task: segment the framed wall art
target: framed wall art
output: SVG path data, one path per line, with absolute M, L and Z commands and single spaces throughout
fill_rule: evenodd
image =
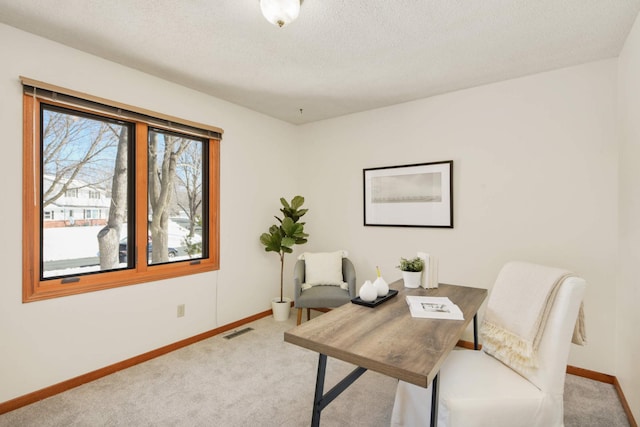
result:
M 453 160 L 437 162 L 363 169 L 364 203 L 364 226 L 434 227 L 453 228 Z

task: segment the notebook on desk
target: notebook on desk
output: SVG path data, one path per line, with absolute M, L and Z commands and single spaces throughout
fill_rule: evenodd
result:
M 412 296 L 406 296 L 406 300 L 410 310 L 412 317 L 423 318 L 458 320 L 464 320 L 463 314 L 459 307 L 455 304 L 447 297 Z

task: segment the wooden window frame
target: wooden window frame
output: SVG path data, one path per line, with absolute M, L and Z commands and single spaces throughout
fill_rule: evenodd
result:
M 172 262 L 155 265 L 148 265 L 147 250 L 137 250 L 135 264 L 133 268 L 67 277 L 41 280 L 40 242 L 41 238 L 41 217 L 42 213 L 40 195 L 41 188 L 40 153 L 41 140 L 40 129 L 40 107 L 41 103 L 94 114 L 94 111 L 48 100 L 44 101 L 26 92 L 23 96 L 23 282 L 23 303 L 90 292 L 218 270 L 220 255 L 220 196 L 220 140 L 216 138 L 208 138 L 208 158 L 209 170 L 205 171 L 209 178 L 208 191 L 208 258 Z M 135 182 L 136 189 L 135 206 L 135 237 L 136 248 L 147 248 L 147 223 L 148 211 L 147 166 L 148 123 L 126 119 L 135 125 L 135 141 L 137 154 L 135 161 L 135 176 L 130 176 Z M 100 111 L 100 116 L 122 120 L 121 117 Z

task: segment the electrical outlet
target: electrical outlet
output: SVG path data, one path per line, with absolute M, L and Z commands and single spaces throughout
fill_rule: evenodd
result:
M 177 306 L 177 317 L 184 317 L 185 315 L 185 304 L 181 304 Z

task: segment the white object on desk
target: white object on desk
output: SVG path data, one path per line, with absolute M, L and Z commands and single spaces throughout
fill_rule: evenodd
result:
M 438 319 L 464 320 L 463 314 L 459 307 L 455 304 L 447 297 L 413 296 L 406 296 L 406 300 L 409 306 L 412 317 Z
M 438 287 L 438 259 L 433 256 L 423 252 L 418 252 L 417 257 L 423 259 L 424 265 L 423 272 L 420 287 L 427 289 L 436 288 Z
M 389 292 L 389 287 L 386 281 L 380 276 L 379 275 L 373 283 L 373 285 L 377 292 L 377 297 L 382 297 L 386 296 Z
M 359 294 L 362 301 L 369 302 L 373 302 L 378 296 L 377 291 L 370 280 L 367 280 L 360 289 Z

